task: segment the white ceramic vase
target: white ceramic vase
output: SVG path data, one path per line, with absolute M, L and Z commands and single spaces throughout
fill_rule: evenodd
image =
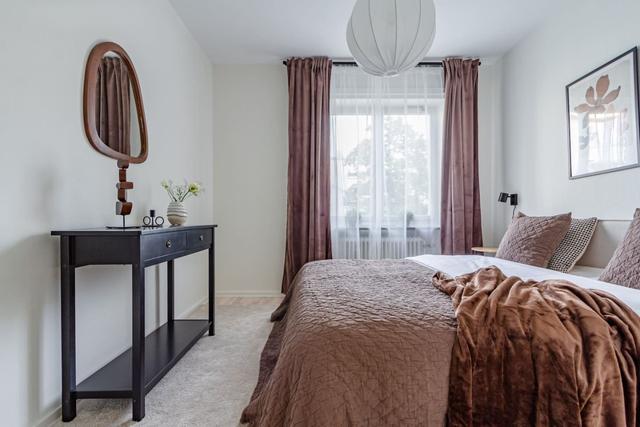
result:
M 167 218 L 171 225 L 175 226 L 179 226 L 185 224 L 188 218 L 188 213 L 182 202 L 173 201 L 169 203 L 167 210 Z

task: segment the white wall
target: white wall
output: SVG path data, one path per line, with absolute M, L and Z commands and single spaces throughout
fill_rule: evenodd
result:
M 497 202 L 498 194 L 501 190 L 503 179 L 502 156 L 502 124 L 501 119 L 502 107 L 501 103 L 502 77 L 502 62 L 491 58 L 484 58 L 479 69 L 478 86 L 478 136 L 479 158 L 479 171 L 482 217 L 483 237 L 484 246 L 497 246 L 501 240 L 502 216 L 505 210 L 505 206 Z
M 596 0 L 568 0 L 558 3 L 550 18 L 540 27 L 521 42 L 504 58 L 503 117 L 505 191 L 520 193 L 521 209 L 530 215 L 549 214 L 572 211 L 576 217 L 597 216 L 603 219 L 631 219 L 634 209 L 640 205 L 640 192 L 637 184 L 640 177 L 640 168 L 570 181 L 568 177 L 568 152 L 567 143 L 565 85 L 640 43 L 640 27 L 638 23 L 640 4 L 637 0 L 618 0 L 607 2 Z M 507 225 L 507 215 L 503 219 L 502 230 Z
M 255 296 L 279 294 L 283 272 L 288 156 L 288 95 L 286 69 L 282 64 L 266 65 L 214 65 L 214 213 L 220 227 L 217 232 L 217 277 L 216 286 L 219 293 L 234 295 L 251 295 Z
M 217 232 L 217 289 L 219 293 L 231 295 L 271 295 L 279 293 L 282 279 L 286 217 L 286 196 L 288 157 L 288 96 L 286 68 L 279 64 L 267 65 L 214 65 L 214 214 L 220 226 Z M 479 77 L 479 137 L 481 193 L 485 239 L 486 244 L 496 244 L 501 236 L 494 236 L 496 209 L 501 208 L 496 201 L 501 179 L 501 170 L 498 166 L 501 139 L 500 112 L 501 63 L 489 58 L 483 60 Z
M 168 200 L 158 183 L 165 177 L 201 179 L 208 191 L 202 198 L 189 201 L 190 223 L 212 222 L 212 85 L 211 66 L 167 1 L 147 0 L 68 0 L 52 2 L 43 0 L 3 1 L 0 7 L 0 138 L 2 145 L 0 243 L 0 340 L 3 344 L 0 353 L 1 378 L 0 401 L 1 425 L 22 426 L 37 424 L 59 406 L 60 374 L 60 346 L 59 259 L 58 240 L 48 234 L 53 229 L 94 227 L 117 222 L 114 213 L 117 175 L 116 162 L 96 153 L 84 138 L 81 107 L 84 64 L 90 48 L 98 41 L 109 40 L 120 43 L 133 58 L 140 80 L 146 109 L 150 149 L 147 163 L 130 167 L 130 178 L 136 185 L 129 198 L 135 203 L 132 221 L 138 221 L 149 207 L 164 213 Z M 78 269 L 77 277 L 77 306 L 78 380 L 83 379 L 130 345 L 130 268 L 115 266 Z M 176 261 L 177 313 L 183 313 L 206 296 L 206 256 L 195 256 Z M 147 269 L 147 331 L 155 328 L 165 320 L 165 267 L 160 268 L 160 277 L 155 267 Z

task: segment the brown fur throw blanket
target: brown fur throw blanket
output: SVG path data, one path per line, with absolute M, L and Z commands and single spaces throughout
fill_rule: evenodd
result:
M 434 277 L 433 284 L 452 298 L 458 323 L 456 340 L 454 344 L 450 371 L 448 413 L 449 426 L 640 426 L 638 371 L 640 367 L 640 317 L 624 304 L 605 292 L 584 289 L 567 282 L 556 280 L 536 282 L 506 276 L 495 266 L 453 279 L 446 278 L 439 274 Z

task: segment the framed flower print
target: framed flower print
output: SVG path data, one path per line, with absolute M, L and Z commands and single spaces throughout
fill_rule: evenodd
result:
M 566 86 L 568 118 L 570 173 L 570 179 L 574 179 L 636 167 L 640 166 L 639 150 L 640 142 L 638 97 L 638 65 L 637 61 L 638 49 L 634 48 Z

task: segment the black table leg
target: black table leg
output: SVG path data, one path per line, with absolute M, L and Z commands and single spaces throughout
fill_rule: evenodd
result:
M 75 266 L 71 265 L 70 254 L 71 254 L 70 241 L 71 237 L 63 236 L 61 240 L 61 327 L 62 393 L 62 420 L 66 422 L 73 420 L 76 416 L 76 398 L 72 395 L 76 387 L 75 320 Z
M 145 273 L 143 264 L 134 264 L 132 267 L 132 311 L 133 315 L 132 324 L 132 385 L 133 421 L 139 421 L 143 419 L 145 415 Z
M 173 320 L 175 316 L 174 313 L 174 260 L 167 261 L 167 321 L 170 325 Z
M 213 242 L 208 251 L 208 283 L 208 319 L 210 323 L 209 332 L 209 336 L 215 336 L 215 303 L 214 296 L 215 292 L 214 255 L 214 247 Z

